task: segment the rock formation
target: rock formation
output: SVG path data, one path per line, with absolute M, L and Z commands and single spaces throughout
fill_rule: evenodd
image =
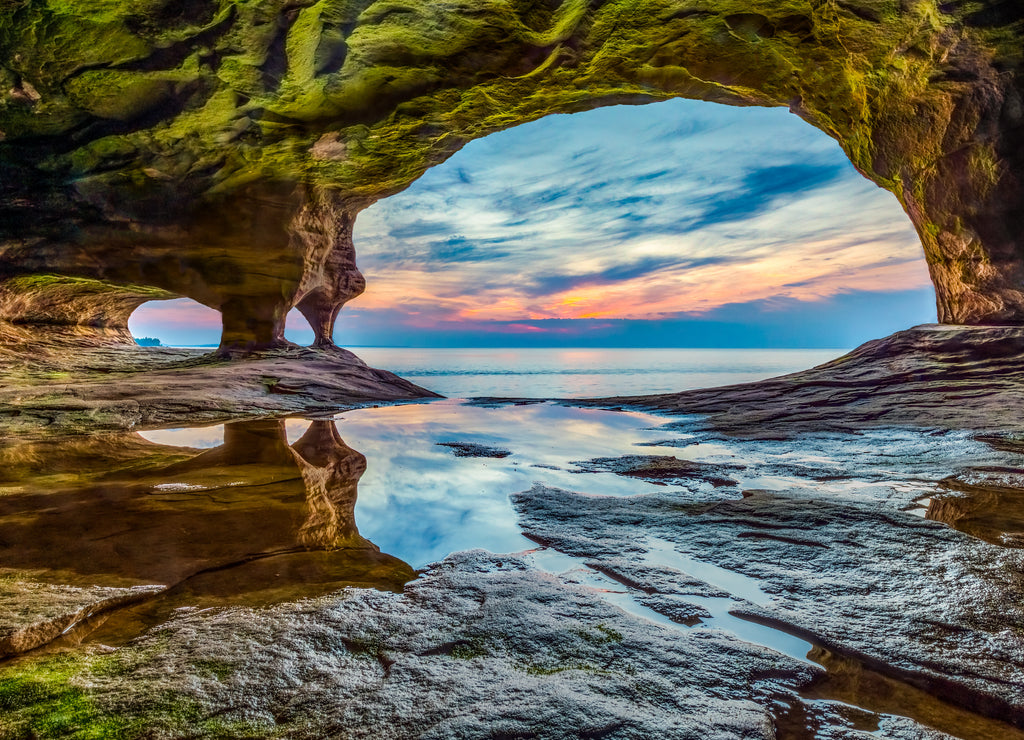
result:
M 805 433 L 852 432 L 869 429 L 940 428 L 967 430 L 1015 439 L 1020 435 L 1023 404 L 1020 390 L 1024 380 L 1024 328 L 1009 326 L 986 327 L 922 325 L 864 344 L 841 357 L 812 369 L 752 383 L 646 396 L 626 396 L 573 403 L 618 408 L 629 407 L 668 413 L 703 414 L 702 426 L 733 437 L 786 438 Z
M 121 326 L 134 304 L 153 297 L 187 296 L 223 312 L 223 351 L 281 345 L 285 314 L 295 306 L 310 320 L 320 346 L 329 346 L 336 312 L 365 286 L 355 262 L 351 228 L 359 210 L 400 190 L 474 138 L 539 117 L 619 103 L 641 104 L 681 96 L 737 105 L 784 106 L 836 139 L 862 174 L 896 194 L 920 234 L 945 323 L 1016 324 L 1024 317 L 1024 255 L 1019 226 L 1024 207 L 1024 88 L 1021 73 L 1024 10 L 1006 0 L 686 0 L 254 0 L 217 0 L 66 3 L 62 0 L 1 0 L 0 25 L 0 317 L 22 321 Z

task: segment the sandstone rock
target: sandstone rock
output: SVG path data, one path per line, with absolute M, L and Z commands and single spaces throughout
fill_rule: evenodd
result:
M 362 405 L 440 397 L 391 373 L 371 368 L 350 352 L 337 348 L 288 348 L 252 354 L 236 362 L 198 350 L 111 345 L 93 329 L 83 335 L 76 326 L 66 333 L 15 328 L 15 344 L 0 344 L 0 368 L 6 379 L 0 390 L 0 436 L 46 436 L 103 430 L 148 428 L 177 423 L 192 425 L 244 418 L 312 412 L 328 414 Z M 96 343 L 86 350 L 84 343 Z
M 1018 659 L 1017 646 L 1022 627 L 1019 550 L 1000 549 L 890 507 L 840 494 L 826 497 L 812 489 L 753 493 L 742 500 L 690 508 L 680 495 L 659 494 L 633 499 L 588 496 L 539 487 L 514 497 L 527 533 L 563 551 L 594 560 L 597 568 L 606 560 L 624 559 L 635 564 L 630 572 L 631 587 L 644 604 L 673 618 L 677 601 L 693 600 L 685 571 L 677 575 L 678 587 L 666 573 L 648 581 L 641 566 L 660 563 L 663 557 L 646 543 L 652 538 L 668 541 L 684 556 L 754 578 L 770 600 L 759 606 L 736 598 L 733 613 L 755 619 L 857 660 L 884 675 L 980 713 L 1018 724 L 1024 721 L 1024 694 L 1018 691 L 1024 666 Z M 663 565 L 647 572 L 665 573 Z
M 767 699 L 813 674 L 803 664 L 723 635 L 689 635 L 631 618 L 581 589 L 533 569 L 517 558 L 475 551 L 451 556 L 398 594 L 351 590 L 319 599 L 256 610 L 236 608 L 203 612 L 183 611 L 154 634 L 114 653 L 118 671 L 90 671 L 88 658 L 80 658 L 80 672 L 73 679 L 103 711 L 101 718 L 120 711 L 125 720 L 159 710 L 161 695 L 200 707 L 196 715 L 236 723 L 236 734 L 286 734 L 290 737 L 415 738 L 539 737 L 565 739 L 594 736 L 625 740 L 648 738 L 774 738 Z M 28 709 L 7 720 L 23 731 L 30 726 Z M 739 697 L 753 687 L 763 703 Z M 160 719 L 150 718 L 141 726 L 160 728 Z M 169 736 L 190 730 L 179 723 Z
M 971 430 L 980 434 L 989 430 L 998 438 L 1019 434 L 1024 408 L 1024 329 L 1013 327 L 977 327 L 924 325 L 865 343 L 847 355 L 813 369 L 755 383 L 659 395 L 609 398 L 586 403 L 608 407 L 633 407 L 676 414 L 689 413 L 707 415 L 706 421 L 686 424 L 687 428 L 705 428 L 736 437 L 787 438 L 799 433 L 909 427 L 943 430 Z
M 82 622 L 115 609 L 124 607 L 151 597 L 164 590 L 160 585 L 126 588 L 103 587 L 99 586 L 83 588 L 65 585 L 44 584 L 32 581 L 30 574 L 0 570 L 0 659 L 32 650 L 53 640 Z

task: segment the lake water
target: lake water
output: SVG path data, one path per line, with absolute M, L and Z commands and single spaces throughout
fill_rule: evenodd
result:
M 573 398 L 662 393 L 750 382 L 807 369 L 838 357 L 848 351 L 843 349 L 561 349 L 539 348 L 481 349 L 422 349 L 365 347 L 352 350 L 371 366 L 386 369 L 445 396 L 462 398 L 486 396 L 511 397 Z

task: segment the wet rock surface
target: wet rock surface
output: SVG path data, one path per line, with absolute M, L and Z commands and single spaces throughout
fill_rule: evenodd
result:
M 512 454 L 510 450 L 474 443 L 452 442 L 438 442 L 438 446 L 449 448 L 453 454 L 459 457 L 504 458 Z
M 542 549 L 504 556 L 477 551 L 452 554 L 403 587 L 415 571 L 378 551 L 354 531 L 354 483 L 364 466 L 331 424 L 317 422 L 292 445 L 267 427 L 252 440 L 207 451 L 171 448 L 125 440 L 121 469 L 135 475 L 174 470 L 179 488 L 161 490 L 173 508 L 147 514 L 172 519 L 191 496 L 212 495 L 218 512 L 237 498 L 252 515 L 250 543 L 212 540 L 199 528 L 189 549 L 231 566 L 197 573 L 193 563 L 159 583 L 184 582 L 144 602 L 86 620 L 42 654 L 29 654 L 0 669 L 0 734 L 53 736 L 49 724 L 74 697 L 79 725 L 161 736 L 672 738 L 942 738 L 1018 740 L 1024 732 L 1024 549 L 1019 547 L 1017 504 L 1024 468 L 1021 427 L 1014 418 L 1019 329 L 919 329 L 864 347 L 832 366 L 748 386 L 613 402 L 669 411 L 631 455 L 590 454 L 533 466 L 522 441 L 509 446 L 537 484 L 510 497 L 522 531 Z M 91 458 L 109 468 L 113 445 L 64 444 L 62 462 L 48 470 L 42 440 L 4 450 L 0 505 L 17 508 L 32 497 L 13 481 L 34 476 L 58 493 L 61 476 Z M 141 572 L 121 573 L 115 556 L 97 559 L 118 583 L 68 579 L 86 558 L 74 555 L 42 579 L 42 562 L 21 561 L 29 587 L 44 595 L 55 588 L 126 588 L 171 567 L 158 556 L 131 558 Z M 56 494 L 53 519 L 0 516 L 0 540 L 12 543 L 55 540 L 93 501 Z M 293 488 L 267 500 L 277 513 L 266 522 L 230 488 L 189 491 L 212 474 L 224 485 L 252 465 Z M 586 489 L 601 475 L 644 494 L 598 495 Z M 119 475 L 97 475 L 93 483 L 111 490 Z M 493 450 L 509 443 L 496 434 L 478 443 Z M 516 408 L 523 415 L 563 406 L 535 404 Z M 474 414 L 497 413 L 501 405 L 468 405 Z M 133 529 L 95 516 L 112 534 Z M 961 426 L 945 408 L 958 403 L 964 414 Z M 122 519 L 133 514 L 130 496 L 118 505 Z M 500 460 L 480 458 L 476 464 L 494 471 Z M 562 488 L 543 483 L 544 476 L 562 476 Z M 910 356 L 888 354 L 910 343 Z M 269 555 L 245 562 L 246 551 Z
M 669 425 L 683 433 L 677 443 L 698 464 L 742 458 L 745 469 L 729 471 L 739 482 L 714 501 L 689 486 L 638 497 L 600 497 L 541 486 L 513 496 L 527 534 L 543 544 L 582 558 L 629 589 L 642 604 L 676 620 L 675 601 L 702 603 L 691 582 L 695 575 L 730 593 L 729 612 L 802 638 L 831 655 L 856 662 L 878 676 L 1013 725 L 1024 722 L 1024 666 L 1019 648 L 1024 640 L 1024 564 L 1013 539 L 1015 508 L 996 509 L 991 497 L 994 486 L 1007 501 L 1020 493 L 1020 449 L 963 431 L 871 429 L 856 433 L 792 431 L 778 439 L 739 439 L 708 430 L 715 422 L 694 417 Z M 999 728 L 973 730 L 967 718 L 948 722 L 927 713 L 915 718 L 959 737 L 1001 737 Z M 847 699 L 848 703 L 871 706 L 871 701 Z M 623 458 L 620 464 L 630 468 L 637 459 Z M 986 494 L 971 496 L 987 486 Z
M 574 463 L 579 471 L 584 472 L 607 471 L 661 485 L 677 485 L 692 480 L 704 481 L 717 488 L 737 485 L 736 481 L 722 474 L 732 468 L 742 469 L 742 466 L 719 465 L 712 468 L 670 456 L 623 456 L 615 458 L 599 458 Z
M 55 343 L 43 333 L 43 340 L 31 353 L 23 344 L 0 344 L 0 370 L 6 377 L 0 388 L 0 436 L 49 436 L 103 430 L 153 427 L 177 422 L 190 425 L 242 418 L 308 412 L 332 413 L 346 407 L 439 397 L 387 371 L 370 368 L 354 354 L 339 348 L 322 349 L 294 347 L 248 355 L 244 359 L 230 360 L 202 350 L 103 345 L 87 349 Z
M 82 588 L 66 585 L 45 584 L 31 580 L 32 574 L 4 569 L 0 570 L 0 659 L 28 651 L 49 643 L 78 624 L 98 615 L 145 600 L 161 592 L 162 586 L 138 586 L 130 588 L 117 588 L 97 586 Z
M 132 706 L 137 711 L 151 705 L 154 690 L 199 703 L 205 716 L 244 723 L 257 734 L 279 733 L 289 737 L 409 737 L 432 738 L 519 737 L 571 738 L 728 737 L 772 738 L 771 721 L 764 707 L 751 699 L 728 698 L 751 693 L 763 695 L 784 691 L 787 682 L 810 675 L 803 665 L 724 635 L 692 633 L 688 636 L 628 617 L 579 588 L 531 568 L 521 560 L 476 551 L 449 557 L 399 595 L 354 590 L 316 601 L 258 611 L 240 610 L 201 614 L 183 613 L 163 626 L 159 637 L 145 638 L 118 652 L 124 676 L 97 675 L 84 666 L 75 680 L 87 683 L 99 707 Z M 198 666 L 218 666 L 218 675 L 205 674 Z M 719 665 L 727 661 L 732 668 L 724 674 Z
M 760 492 L 698 512 L 687 511 L 685 499 L 675 496 L 648 496 L 642 501 L 588 500 L 584 514 L 577 494 L 539 488 L 515 497 L 528 532 L 559 549 L 600 561 L 603 552 L 632 553 L 635 560 L 658 562 L 659 553 L 646 547 L 644 536 L 662 539 L 684 556 L 751 577 L 768 597 L 761 605 L 737 599 L 733 612 L 768 619 L 813 642 L 885 667 L 884 671 L 984 713 L 1019 722 L 1024 714 L 1024 669 L 1018 658 L 1024 626 L 1021 570 L 1024 565 L 1017 552 L 997 549 L 898 510 L 880 510 L 879 501 L 825 500 L 816 492 Z M 651 587 L 637 580 L 641 591 Z M 676 593 L 687 594 L 685 585 Z

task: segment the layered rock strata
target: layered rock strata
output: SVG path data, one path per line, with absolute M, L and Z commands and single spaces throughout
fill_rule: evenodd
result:
M 94 328 L 82 334 L 76 326 L 57 336 L 61 341 L 55 345 L 50 331 L 36 343 L 39 332 L 16 326 L 13 332 L 35 350 L 30 354 L 0 342 L 0 437 L 43 437 L 110 430 L 126 430 L 177 424 L 189 425 L 298 413 L 334 414 L 337 410 L 385 402 L 409 401 L 440 396 L 388 372 L 370 367 L 352 353 L 339 348 L 289 348 L 253 353 L 242 359 L 229 360 L 195 349 L 149 348 L 105 344 L 117 333 L 98 334 Z M 79 343 L 100 344 L 82 350 Z M 0 321 L 0 341 L 4 335 L 4 325 Z
M 842 432 L 898 427 L 963 429 L 994 434 L 997 444 L 1019 446 L 1024 402 L 1019 389 L 1024 385 L 1024 329 L 1013 327 L 983 327 L 924 325 L 868 342 L 836 360 L 808 370 L 753 383 L 664 394 L 610 398 L 575 402 L 607 407 L 629 407 L 675 414 L 702 414 L 700 421 L 686 423 L 734 437 L 788 438 L 806 432 L 836 431 Z

